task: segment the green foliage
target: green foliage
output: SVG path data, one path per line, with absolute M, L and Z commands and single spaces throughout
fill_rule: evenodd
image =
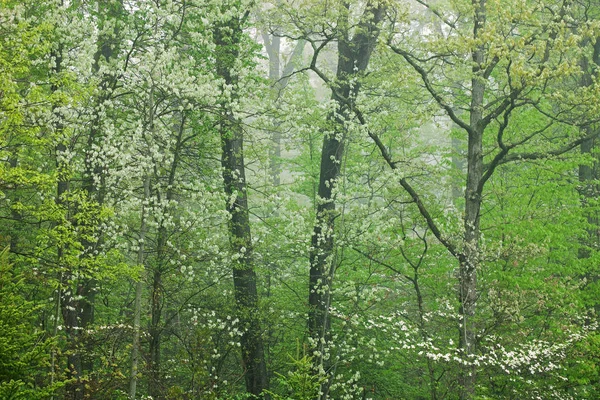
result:
M 128 399 L 136 281 L 142 281 L 138 398 L 147 398 L 154 383 L 164 399 L 247 399 L 239 344 L 246 326 L 240 326 L 230 271 L 240 254 L 231 254 L 221 170 L 219 126 L 235 119 L 244 132 L 253 263 L 258 274 L 258 310 L 272 382 L 269 393 L 274 400 L 314 399 L 327 373 L 314 371 L 313 358 L 297 341 L 306 331 L 307 273 L 323 137 L 331 128 L 330 117 L 340 111 L 330 99 L 336 69 L 339 33 L 353 29 L 364 3 L 313 0 L 262 2 L 241 0 L 175 1 L 68 1 L 0 0 L 0 246 L 11 248 L 0 253 L 0 399 L 39 399 L 64 396 L 74 381 L 66 382 L 68 356 L 80 355 L 87 364 L 83 378 L 88 397 L 96 399 Z M 473 38 L 473 1 L 451 0 L 408 5 L 385 1 L 387 20 L 365 76 L 355 77 L 361 92 L 345 119 L 347 145 L 336 193 L 330 339 L 326 347 L 331 367 L 329 398 L 457 398 L 459 371 L 472 362 L 478 377 L 475 399 L 595 399 L 600 389 L 600 341 L 596 328 L 600 294 L 598 238 L 598 149 L 580 155 L 577 139 L 598 129 L 600 89 L 595 62 L 599 7 L 591 2 L 486 0 L 487 19 L 479 37 Z M 462 123 L 469 123 L 473 81 L 485 81 L 484 114 L 506 103 L 511 110 L 493 115 L 483 134 L 483 164 L 488 169 L 505 145 L 510 148 L 483 186 L 477 281 L 477 314 L 471 319 L 478 336 L 478 350 L 468 358 L 458 349 L 461 315 L 457 292 L 459 262 L 440 242 L 400 180 L 410 181 L 443 237 L 463 252 L 467 131 L 448 116 L 450 109 Z M 280 41 L 276 63 L 281 75 L 299 38 L 307 42 L 292 74 L 275 83 L 268 81 L 261 36 Z M 74 310 L 79 322 L 85 306 L 93 305 L 93 321 L 66 334 L 65 315 Z M 430 87 L 406 59 L 391 50 L 390 44 L 409 52 L 429 76 Z M 473 78 L 473 50 L 481 47 L 487 55 L 480 66 L 490 74 Z M 160 343 L 160 371 L 155 374 L 148 362 L 153 339 Z M 377 134 L 397 167 L 392 172 L 370 138 Z M 280 157 L 273 150 L 274 132 L 280 136 Z M 579 170 L 587 166 L 593 176 L 585 181 Z M 54 71 L 58 55 L 62 56 L 61 71 Z M 220 79 L 229 74 L 231 86 Z
M 42 388 L 38 387 L 40 379 L 44 379 L 45 370 L 49 360 L 49 350 L 51 341 L 45 337 L 44 332 L 35 326 L 36 314 L 41 310 L 34 303 L 25 299 L 23 291 L 26 287 L 23 277 L 16 272 L 9 261 L 7 248 L 0 253 L 0 308 L 0 397 L 7 400 L 20 399 L 38 399 L 45 398 L 54 388 Z
M 297 343 L 297 351 L 295 357 L 288 354 L 289 360 L 288 366 L 289 370 L 286 374 L 276 372 L 277 378 L 276 380 L 282 394 L 275 393 L 271 391 L 266 392 L 275 400 L 311 400 L 318 396 L 321 385 L 327 377 L 314 373 L 312 358 L 306 352 L 305 347 L 301 352 L 299 343 Z

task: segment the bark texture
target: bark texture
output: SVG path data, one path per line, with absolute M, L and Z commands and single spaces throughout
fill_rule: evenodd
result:
M 242 364 L 247 392 L 253 395 L 268 397 L 262 393 L 268 386 L 268 382 L 261 325 L 260 320 L 257 287 L 257 277 L 254 266 L 250 221 L 249 216 L 246 178 L 243 147 L 244 135 L 242 126 L 231 108 L 231 98 L 221 101 L 219 128 L 222 149 L 221 160 L 224 190 L 228 200 L 226 208 L 231 216 L 229 223 L 229 234 L 232 253 L 237 258 L 232 263 L 232 270 L 235 299 L 240 323 L 244 330 L 241 339 Z M 242 26 L 247 14 L 239 20 L 233 18 L 215 29 L 214 35 L 217 48 L 217 74 L 224 80 L 224 85 L 232 89 L 232 97 L 237 96 L 238 77 L 234 69 L 237 60 L 240 56 L 240 47 L 243 33 Z
M 471 128 L 469 132 L 467 150 L 467 174 L 465 196 L 465 205 L 463 253 L 459 260 L 459 290 L 460 314 L 462 319 L 460 327 L 459 345 L 467 357 L 475 354 L 476 344 L 476 329 L 474 319 L 476 311 L 477 297 L 477 273 L 479 268 L 480 236 L 480 214 L 483 188 L 481 184 L 483 175 L 483 134 L 485 127 L 483 123 L 485 80 L 483 67 L 485 60 L 485 49 L 481 44 L 472 51 L 473 68 L 472 73 L 470 113 L 469 124 Z M 476 373 L 474 365 L 464 367 L 460 374 L 461 398 L 466 399 L 472 398 L 475 390 Z M 482 0 L 472 1 L 475 8 L 475 16 L 473 32 L 473 37 L 477 39 L 485 26 L 486 16 L 486 1 Z
M 322 147 L 316 213 L 316 221 L 313 229 L 310 254 L 308 332 L 317 355 L 313 361 L 315 372 L 319 374 L 328 374 L 328 366 L 325 361 L 330 327 L 329 310 L 331 302 L 331 288 L 336 266 L 335 257 L 335 220 L 338 215 L 336 210 L 335 193 L 340 176 L 347 138 L 345 123 L 353 119 L 354 102 L 360 88 L 357 80 L 366 70 L 372 53 L 376 45 L 379 32 L 379 25 L 384 13 L 383 5 L 369 2 L 353 36 L 348 30 L 342 31 L 338 40 L 338 60 L 335 82 L 328 82 L 332 92 L 332 99 L 336 102 L 337 110 L 328 115 L 328 129 L 324 136 Z M 328 397 L 329 383 L 324 382 L 318 398 L 323 399 Z M 316 68 L 315 59 L 312 68 Z

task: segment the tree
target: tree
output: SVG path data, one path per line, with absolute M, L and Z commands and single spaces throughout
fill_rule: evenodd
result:
M 0 396 L 22 398 L 210 398 L 496 398 L 593 399 L 598 387 L 596 200 L 597 83 L 598 24 L 594 2 L 477 0 L 393 2 L 302 1 L 263 3 L 222 0 L 61 1 L 41 2 L 0 0 L 0 245 L 11 248 L 0 259 Z
M 330 293 L 336 266 L 334 246 L 336 213 L 335 192 L 341 169 L 347 139 L 345 129 L 345 121 L 352 118 L 352 107 L 360 86 L 357 78 L 366 71 L 372 53 L 377 42 L 379 31 L 378 25 L 383 18 L 384 8 L 383 4 L 369 2 L 352 33 L 350 29 L 350 3 L 342 4 L 339 10 L 341 14 L 334 36 L 325 39 L 325 43 L 337 38 L 338 55 L 335 79 L 331 81 L 317 66 L 318 55 L 323 45 L 317 45 L 315 41 L 307 38 L 313 48 L 313 57 L 310 68 L 318 74 L 328 85 L 332 91 L 332 99 L 335 103 L 335 110 L 328 115 L 328 130 L 324 136 L 321 154 L 320 171 L 316 210 L 317 219 L 314 228 L 311 241 L 309 284 L 309 296 L 308 331 L 316 351 L 315 368 L 317 374 L 329 374 L 325 362 L 328 357 L 327 343 L 329 339 L 329 309 L 331 305 Z M 319 398 L 326 398 L 328 394 L 328 384 L 323 384 Z
M 239 96 L 239 68 L 244 66 L 245 36 L 243 30 L 250 12 L 248 8 L 251 4 L 235 2 L 229 6 L 234 6 L 238 12 L 222 22 L 215 24 L 213 34 L 216 48 L 216 73 L 222 80 L 218 127 L 222 145 L 221 160 L 224 189 L 227 199 L 227 210 L 231 217 L 229 227 L 232 255 L 234 289 L 239 318 L 244 329 L 241 340 L 242 360 L 245 371 L 246 391 L 259 397 L 268 386 L 266 366 L 264 356 L 264 350 L 258 305 L 257 278 L 254 267 L 252 241 L 248 205 L 246 175 L 244 157 L 244 142 L 243 127 L 232 106 Z M 225 13 L 224 9 L 218 11 Z
M 563 79 L 571 73 L 571 62 L 552 55 L 562 52 L 561 44 L 569 40 L 570 33 L 558 30 L 556 26 L 564 23 L 566 5 L 560 2 L 550 6 L 534 3 L 527 5 L 527 18 L 550 21 L 539 25 L 539 29 L 525 30 L 513 40 L 512 32 L 530 21 L 519 15 L 519 6 L 504 6 L 502 11 L 493 3 L 483 0 L 462 5 L 470 16 L 468 20 L 462 20 L 459 13 L 448 12 L 425 2 L 419 2 L 443 22 L 450 38 L 454 35 L 468 43 L 460 52 L 470 57 L 470 63 L 459 62 L 466 69 L 470 67 L 470 86 L 464 102 L 449 98 L 444 92 L 444 88 L 458 83 L 446 82 L 439 78 L 445 76 L 444 67 L 438 60 L 449 60 L 444 50 L 433 50 L 434 57 L 429 65 L 424 63 L 423 51 L 417 46 L 410 50 L 403 48 L 394 36 L 389 36 L 388 42 L 392 50 L 403 58 L 421 77 L 425 90 L 450 119 L 464 131 L 467 137 L 467 166 L 462 239 L 458 241 L 443 233 L 421 197 L 406 178 L 401 178 L 400 183 L 410 196 L 433 234 L 458 261 L 458 297 L 460 304 L 460 325 L 459 346 L 469 360 L 477 351 L 478 335 L 477 311 L 478 289 L 477 279 L 482 259 L 480 222 L 484 187 L 499 165 L 524 159 L 534 159 L 563 154 L 597 134 L 570 138 L 563 146 L 541 153 L 514 153 L 514 149 L 533 142 L 553 125 L 552 118 L 546 126 L 512 138 L 511 142 L 506 143 L 505 135 L 510 129 L 511 119 L 519 110 L 532 108 L 544 116 L 545 96 L 543 89 L 548 82 Z M 461 398 L 472 398 L 475 393 L 476 366 L 469 361 L 461 376 Z M 376 134 L 371 135 L 387 162 L 393 170 L 399 167 Z M 458 116 L 455 109 L 465 107 L 469 116 L 468 121 Z M 496 136 L 495 143 L 484 145 L 487 135 Z M 484 163 L 486 154 L 493 154 L 489 162 Z

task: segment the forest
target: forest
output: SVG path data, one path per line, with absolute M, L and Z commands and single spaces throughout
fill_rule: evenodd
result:
M 600 0 L 0 0 L 0 400 L 354 400 L 599 399 L 600 383 Z

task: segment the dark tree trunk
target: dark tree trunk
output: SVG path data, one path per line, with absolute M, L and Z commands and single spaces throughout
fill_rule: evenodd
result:
M 152 397 L 158 399 L 164 398 L 161 370 L 161 338 L 164 327 L 161 321 L 163 312 L 164 290 L 162 281 L 164 272 L 167 267 L 168 257 L 167 243 L 169 234 L 166 228 L 161 225 L 158 230 L 156 244 L 156 264 L 152 276 L 151 301 L 151 323 L 149 331 L 150 338 L 149 345 L 149 378 L 148 382 L 149 392 Z M 164 193 L 164 197 L 169 204 L 175 197 L 174 189 L 177 173 L 180 163 L 184 140 L 185 123 L 186 123 L 185 115 L 181 115 L 178 123 L 174 126 L 173 130 L 176 135 L 174 146 L 168 151 L 173 155 L 173 159 L 168 169 L 168 174 L 166 184 L 167 189 Z M 151 135 L 154 130 L 154 91 L 151 89 L 150 100 L 149 131 Z M 162 193 L 158 186 L 156 190 L 159 204 L 162 202 Z M 155 180 L 160 181 L 159 171 L 155 166 Z
M 102 148 L 104 138 L 102 127 L 102 109 L 105 101 L 111 97 L 112 88 L 116 82 L 115 74 L 103 73 L 100 77 L 99 93 L 95 103 L 94 117 L 87 140 L 87 144 L 85 154 L 83 180 L 83 189 L 87 195 L 87 200 L 96 203 L 97 207 L 102 207 L 104 203 L 105 185 L 104 165 L 92 155 Z M 86 338 L 85 331 L 94 323 L 94 310 L 97 281 L 92 277 L 82 279 L 77 288 L 77 292 L 79 300 L 77 309 L 79 314 L 81 328 L 83 335 L 85 351 L 82 355 L 82 368 L 84 374 L 93 371 L 93 358 L 92 349 L 93 345 L 90 338 Z M 93 72 L 99 75 L 101 61 L 109 63 L 118 51 L 118 44 L 117 39 L 118 31 L 116 27 L 112 32 L 105 32 L 98 37 L 97 49 L 94 57 Z M 99 11 L 100 19 L 100 30 L 107 21 L 114 23 L 122 14 L 122 0 L 112 0 L 103 4 Z M 101 244 L 100 232 L 97 232 L 95 241 L 82 240 L 83 252 L 81 258 L 93 258 Z
M 600 219 L 596 207 L 590 207 L 590 202 L 597 198 L 600 193 L 600 188 L 598 181 L 600 178 L 600 163 L 597 145 L 599 140 L 595 137 L 584 141 L 580 146 L 580 152 L 593 158 L 593 165 L 583 164 L 579 166 L 578 176 L 580 182 L 579 191 L 586 216 L 588 225 L 587 230 L 587 236 L 583 239 L 578 251 L 578 258 L 583 259 L 591 258 L 592 252 L 600 249 Z M 593 85 L 595 80 L 598 76 L 598 68 L 600 68 L 600 37 L 597 37 L 593 45 L 593 52 L 591 61 L 586 57 L 582 58 L 581 66 L 583 71 L 581 85 L 585 87 L 589 87 Z M 592 267 L 586 271 L 585 278 L 590 282 L 596 282 L 600 279 L 597 268 Z M 588 126 L 582 128 L 583 134 L 587 136 L 593 133 L 593 129 L 599 129 Z M 595 301 L 593 305 L 596 311 L 596 315 L 600 313 L 600 301 Z
M 223 176 L 225 192 L 230 200 L 226 209 L 231 215 L 229 226 L 232 251 L 240 257 L 233 263 L 233 276 L 236 301 L 241 323 L 245 328 L 245 332 L 242 336 L 242 357 L 245 373 L 247 391 L 255 395 L 260 395 L 263 390 L 267 388 L 266 369 L 258 310 L 257 279 L 253 266 L 251 234 L 247 198 L 247 193 L 243 153 L 242 132 L 239 124 L 228 119 L 232 123 L 226 123 L 222 128 L 222 158 Z
M 162 271 L 157 267 L 152 274 L 151 303 L 151 324 L 149 330 L 149 365 L 148 388 L 150 396 L 155 399 L 162 399 L 162 385 L 160 369 L 160 357 L 161 335 L 162 331 L 161 327 L 162 305 Z M 162 243 L 158 243 L 159 249 Z
M 242 361 L 247 392 L 253 395 L 268 397 L 262 393 L 268 386 L 268 382 L 259 312 L 257 288 L 257 277 L 254 268 L 251 234 L 248 205 L 243 145 L 243 130 L 239 120 L 234 116 L 229 99 L 224 99 L 221 104 L 221 118 L 219 127 L 222 149 L 221 159 L 224 189 L 228 199 L 226 207 L 231 216 L 229 223 L 229 234 L 232 253 L 238 258 L 232 262 L 232 270 L 235 300 L 241 325 L 244 329 L 241 340 Z M 217 72 L 227 86 L 232 88 L 232 97 L 236 97 L 237 75 L 233 69 L 239 56 L 239 48 L 243 34 L 242 26 L 248 14 L 239 19 L 232 19 L 220 26 L 216 27 L 214 34 L 217 47 Z
M 82 368 L 81 353 L 79 348 L 80 338 L 79 303 L 76 299 L 76 292 L 73 288 L 75 281 L 73 266 L 68 264 L 64 254 L 68 251 L 67 245 L 60 243 L 57 249 L 57 265 L 59 269 L 59 280 L 62 286 L 59 290 L 60 306 L 67 342 L 66 346 L 67 362 L 67 377 L 70 381 L 65 387 L 65 399 L 74 400 L 84 399 L 84 385 L 82 379 Z M 61 137 L 64 130 L 64 126 L 61 115 L 54 109 L 56 121 L 52 124 L 57 140 L 55 151 L 57 175 L 57 188 L 55 202 L 64 214 L 64 221 L 57 222 L 57 224 L 65 223 L 71 216 L 68 194 L 70 188 L 68 164 L 62 158 L 67 151 L 66 139 Z M 52 55 L 55 63 L 51 73 L 57 81 L 63 70 L 63 48 L 60 44 Z M 52 84 L 51 91 L 56 92 L 61 88 L 56 84 Z
M 332 92 L 332 98 L 337 104 L 337 111 L 327 116 L 331 132 L 325 134 L 322 147 L 315 223 L 311 241 L 309 281 L 309 291 L 308 332 L 317 355 L 313 360 L 315 374 L 328 374 L 326 350 L 330 327 L 329 310 L 331 303 L 331 293 L 332 281 L 336 266 L 335 257 L 335 220 L 337 216 L 335 197 L 335 192 L 340 175 L 345 148 L 346 136 L 345 122 L 351 120 L 354 101 L 359 90 L 359 84 L 351 81 L 365 72 L 379 35 L 379 23 L 383 16 L 383 7 L 369 3 L 364 13 L 353 37 L 349 38 L 350 32 L 343 32 L 338 39 L 338 62 L 335 83 L 330 85 Z M 329 382 L 323 382 L 319 399 L 328 398 Z

